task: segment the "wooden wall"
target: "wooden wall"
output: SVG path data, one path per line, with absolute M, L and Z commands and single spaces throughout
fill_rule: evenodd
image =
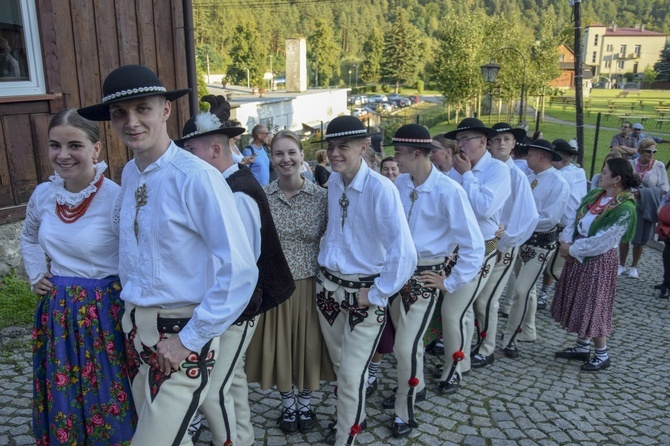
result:
M 124 64 L 140 64 L 152 67 L 168 90 L 188 87 L 182 0 L 36 0 L 47 95 L 0 98 L 0 224 L 24 218 L 25 206 L 36 185 L 47 180 L 53 171 L 47 158 L 47 126 L 52 115 L 65 108 L 76 108 L 100 103 L 102 96 L 102 83 L 109 72 Z M 109 123 L 101 123 L 103 146 L 102 157 L 109 166 L 108 177 L 119 183 L 123 167 L 132 154 L 116 137 Z M 174 102 L 167 130 L 173 138 L 180 137 L 183 124 L 189 117 L 188 95 Z

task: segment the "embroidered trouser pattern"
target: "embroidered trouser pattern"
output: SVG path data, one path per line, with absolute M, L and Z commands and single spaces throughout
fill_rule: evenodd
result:
M 373 305 L 365 309 L 358 308 L 356 302 L 358 290 L 340 286 L 326 279 L 322 272 L 318 272 L 316 288 L 320 324 L 337 379 L 337 419 L 336 424 L 337 432 L 335 444 L 339 446 L 346 445 L 353 445 L 361 423 L 365 418 L 365 397 L 368 366 L 375 351 L 386 322 L 386 313 L 384 308 Z M 348 281 L 350 276 L 340 276 Z
M 489 278 L 484 288 L 477 298 L 474 304 L 474 309 L 478 330 L 477 343 L 472 353 L 488 356 L 494 353 L 497 333 L 499 301 L 500 297 L 504 291 L 505 287 L 512 272 L 515 261 L 518 255 L 518 247 L 513 247 L 500 254 L 497 259 Z
M 559 250 L 555 249 L 552 254 L 550 258 L 546 267 L 546 271 L 556 280 L 559 280 L 561 274 L 565 263 L 565 258 L 561 256 Z
M 201 410 L 208 422 L 213 444 L 253 445 L 253 429 L 251 425 L 248 398 L 248 386 L 243 368 L 243 359 L 254 332 L 256 325 L 254 320 L 239 322 L 230 326 L 220 337 L 220 355 L 212 372 L 210 389 Z M 242 424 L 242 432 L 237 430 Z
M 192 316 L 193 307 L 167 310 L 155 308 L 139 307 L 126 303 L 128 317 L 124 314 L 123 326 L 127 337 L 127 346 L 129 365 L 132 369 L 132 391 L 138 414 L 137 428 L 131 444 L 137 446 L 154 445 L 192 446 L 192 441 L 187 431 L 193 416 L 204 400 L 210 387 L 210 374 L 219 354 L 219 338 L 213 339 L 204 346 L 200 352 L 192 352 L 180 365 L 178 370 L 166 375 L 158 369 L 156 345 L 160 340 L 178 335 L 158 332 L 156 320 L 159 310 L 161 317 L 172 318 L 186 318 Z
M 535 287 L 536 282 L 541 276 L 549 258 L 556 246 L 534 246 L 525 244 L 521 246 L 517 262 L 520 266 L 514 284 L 514 288 L 511 293 L 510 310 L 505 335 L 505 340 L 507 344 L 517 339 L 525 341 L 532 341 L 536 340 L 535 318 L 537 297 Z
M 419 274 L 415 274 L 397 295 L 392 298 L 390 305 L 390 313 L 393 324 L 396 329 L 394 352 L 397 362 L 397 374 L 398 386 L 395 405 L 395 414 L 407 423 L 414 424 L 414 406 L 417 391 L 422 388 L 421 383 L 424 379 L 423 368 L 423 337 L 435 309 L 439 290 L 435 288 L 426 288 L 419 280 Z

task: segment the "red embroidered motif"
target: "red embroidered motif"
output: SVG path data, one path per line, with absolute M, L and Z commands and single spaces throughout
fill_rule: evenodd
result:
M 483 339 L 485 339 L 487 335 L 486 331 L 484 331 L 480 333 L 480 337 Z

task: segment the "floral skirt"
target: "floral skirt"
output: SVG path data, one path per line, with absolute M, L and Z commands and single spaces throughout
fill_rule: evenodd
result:
M 33 429 L 38 445 L 130 445 L 137 419 L 128 380 L 121 320 L 123 312 L 118 276 L 111 276 L 101 280 L 53 276 L 53 289 L 38 300 L 33 332 L 34 401 L 33 410 Z

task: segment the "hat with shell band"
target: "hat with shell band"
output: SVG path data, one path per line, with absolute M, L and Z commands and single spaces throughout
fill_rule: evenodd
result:
M 526 135 L 526 131 L 520 128 L 514 128 L 507 123 L 501 123 L 497 123 L 493 125 L 491 129 L 495 132 L 494 136 L 503 133 L 512 133 L 514 137 L 517 142 L 522 142 Z
M 100 104 L 78 109 L 78 113 L 84 118 L 95 121 L 110 121 L 109 105 L 127 100 L 150 96 L 161 95 L 172 101 L 190 92 L 191 88 L 168 91 L 151 69 L 141 65 L 125 65 L 114 70 L 108 74 L 103 84 L 103 98 Z
M 542 150 L 548 152 L 552 155 L 552 161 L 561 161 L 562 157 L 556 152 L 552 143 L 543 139 L 533 140 L 530 144 L 524 144 L 529 149 L 535 149 Z
M 557 139 L 552 142 L 553 146 L 554 144 L 554 149 L 555 151 L 568 153 L 572 155 L 574 155 L 578 154 L 578 148 L 574 147 L 564 139 Z
M 405 146 L 429 149 L 429 150 L 435 148 L 432 144 L 433 141 L 428 130 L 423 126 L 416 124 L 408 124 L 400 127 L 395 133 L 390 144 L 386 144 L 385 146 Z
M 325 142 L 340 139 L 363 138 L 376 134 L 376 132 L 368 132 L 368 131 L 362 121 L 353 116 L 338 116 L 328 123 L 325 134 L 323 139 L 315 142 Z
M 186 142 L 192 139 L 210 135 L 221 134 L 233 137 L 243 134 L 246 129 L 242 127 L 226 127 L 225 124 L 229 119 L 230 115 L 230 105 L 223 96 L 207 95 L 201 99 L 201 102 L 208 102 L 211 108 L 206 112 L 202 112 L 195 116 L 190 118 L 184 125 L 181 139 L 174 141 L 178 146 L 183 147 Z
M 459 124 L 456 130 L 445 133 L 445 137 L 449 139 L 456 139 L 457 134 L 461 132 L 469 131 L 478 132 L 483 134 L 487 137 L 493 137 L 496 133 L 491 130 L 492 129 L 486 127 L 483 122 L 475 118 L 464 118 Z

